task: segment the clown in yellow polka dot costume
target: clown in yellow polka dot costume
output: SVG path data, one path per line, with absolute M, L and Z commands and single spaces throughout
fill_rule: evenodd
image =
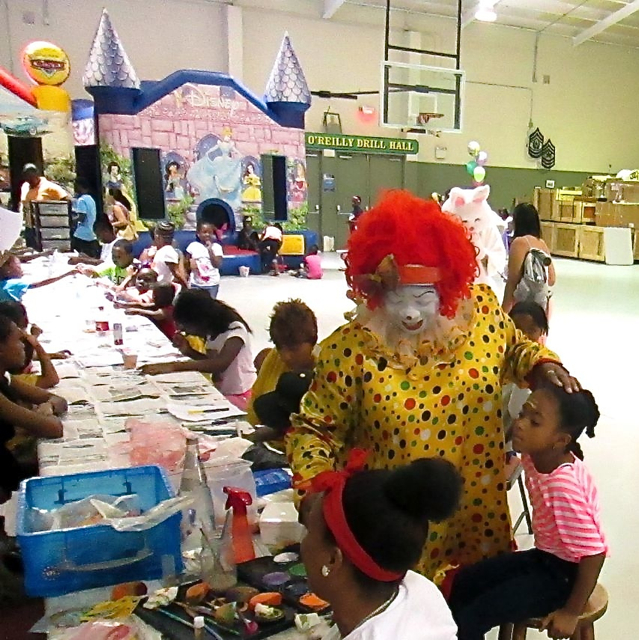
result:
M 349 243 L 349 280 L 356 293 L 367 298 L 354 319 L 322 342 L 313 385 L 302 401 L 301 410 L 287 436 L 287 451 L 296 480 L 299 484 L 323 471 L 342 466 L 354 446 L 369 450 L 368 468 L 392 468 L 422 457 L 442 456 L 454 463 L 464 478 L 464 491 L 461 507 L 449 521 L 430 525 L 428 542 L 418 569 L 429 578 L 448 565 L 469 564 L 511 548 L 511 528 L 506 498 L 501 402 L 501 386 L 510 381 L 525 386 L 527 376 L 567 377 L 556 356 L 518 331 L 487 285 L 471 286 L 474 275 L 474 250 L 460 225 L 440 212 L 437 204 L 424 202 L 403 192 L 394 192 L 366 215 Z M 425 255 L 421 246 L 411 252 L 403 234 L 400 248 L 391 241 L 402 227 L 397 211 L 409 211 L 408 223 L 427 226 L 418 237 L 431 237 L 440 232 L 471 248 L 460 257 L 470 265 L 463 275 L 464 264 L 458 265 L 464 282 L 460 287 L 441 274 L 442 267 L 450 257 L 440 242 L 431 256 Z M 439 304 L 428 330 L 412 336 L 388 329 L 388 292 L 406 286 L 418 298 L 430 295 Z M 385 239 L 384 251 L 392 248 L 392 261 L 376 256 L 369 245 L 363 255 L 368 265 L 358 266 L 357 241 L 371 241 L 359 235 L 383 232 Z M 416 278 L 435 282 L 429 287 L 414 287 Z M 373 279 L 357 281 L 356 274 L 373 273 Z M 457 299 L 448 293 L 457 287 Z M 389 230 L 388 219 L 396 223 Z

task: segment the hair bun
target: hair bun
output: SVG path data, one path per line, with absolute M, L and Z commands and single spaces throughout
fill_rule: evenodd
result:
M 459 473 L 452 463 L 442 458 L 424 458 L 392 471 L 384 484 L 384 492 L 389 501 L 409 517 L 418 520 L 441 521 L 452 515 L 458 506 L 462 489 L 462 480 Z

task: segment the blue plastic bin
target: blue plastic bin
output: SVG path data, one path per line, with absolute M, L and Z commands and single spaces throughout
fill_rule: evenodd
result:
M 292 485 L 291 475 L 283 469 L 268 469 L 270 470 L 257 471 L 253 473 L 256 486 L 256 495 L 260 497 L 268 495 L 290 488 Z
M 137 494 L 142 511 L 146 511 L 160 502 L 174 496 L 170 484 L 162 469 L 156 466 L 138 467 L 52 477 L 39 477 L 24 481 L 20 488 L 18 511 L 17 533 L 24 560 L 26 593 L 31 596 L 54 597 L 77 591 L 133 581 L 159 579 L 168 574 L 181 572 L 180 524 L 181 514 L 177 513 L 148 531 L 119 533 L 108 525 L 97 525 L 52 531 L 34 531 L 34 509 L 52 510 L 66 504 L 97 494 L 119 497 L 128 494 Z

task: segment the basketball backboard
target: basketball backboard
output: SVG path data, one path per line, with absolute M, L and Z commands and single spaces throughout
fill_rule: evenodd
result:
M 425 66 L 415 64 L 386 61 L 382 63 L 382 84 L 380 112 L 381 126 L 419 133 L 440 132 L 462 132 L 462 110 L 465 82 L 465 75 L 463 71 L 455 69 Z

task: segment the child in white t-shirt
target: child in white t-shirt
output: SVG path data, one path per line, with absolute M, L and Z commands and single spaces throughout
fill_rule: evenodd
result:
M 156 227 L 154 231 L 154 244 L 157 249 L 152 259 L 151 268 L 156 272 L 158 276 L 157 280 L 158 284 L 172 284 L 174 281 L 183 287 L 187 287 L 186 279 L 180 264 L 180 256 L 177 250 L 173 246 L 173 237 L 175 229 L 174 225 L 170 222 L 166 221 L 162 221 Z
M 215 225 L 200 219 L 197 224 L 196 233 L 197 240 L 189 244 L 186 250 L 189 270 L 189 288 L 200 289 L 208 292 L 212 299 L 217 298 L 220 281 L 220 268 L 223 258 L 223 251 L 221 245 L 215 241 Z
M 178 331 L 183 332 L 175 335 L 174 344 L 185 355 L 192 360 L 167 363 L 149 364 L 142 367 L 143 374 L 154 375 L 182 371 L 197 371 L 211 374 L 216 386 L 226 398 L 241 410 L 246 411 L 251 394 L 251 390 L 257 377 L 250 345 L 250 327 L 235 309 L 218 300 L 212 299 L 207 292 L 195 290 L 185 290 L 176 298 L 173 315 Z M 206 353 L 198 352 L 187 343 L 186 335 L 197 336 L 206 339 Z

